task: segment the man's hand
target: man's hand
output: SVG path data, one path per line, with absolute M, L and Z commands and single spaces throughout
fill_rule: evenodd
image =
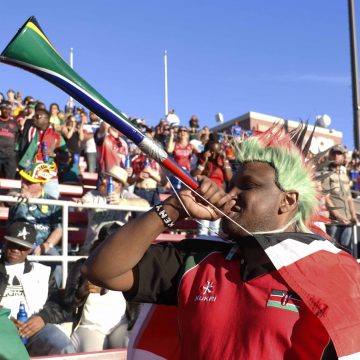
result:
M 20 336 L 25 338 L 29 338 L 38 332 L 45 327 L 45 324 L 42 318 L 39 316 L 33 315 L 35 316 L 30 317 L 28 321 L 24 323 L 14 318 L 11 318 L 11 319 L 19 330 L 19 334 Z
M 106 199 L 107 199 L 107 203 L 112 205 L 116 205 L 119 204 L 120 200 L 120 194 L 116 192 L 112 192 L 110 193 L 109 193 Z
M 56 155 L 51 149 L 47 148 L 43 150 L 43 155 L 47 155 L 54 158 L 55 156 L 56 158 Z
M 204 176 L 197 176 L 197 180 L 199 181 L 200 185 L 196 192 L 207 200 L 217 208 L 219 208 L 223 213 L 228 214 L 236 202 L 234 198 L 214 183 L 208 178 Z M 223 217 L 223 215 L 218 212 L 190 190 L 181 190 L 179 194 L 186 208 L 191 216 L 200 219 L 213 221 Z
M 42 250 L 40 245 L 38 245 L 38 247 L 37 245 L 33 251 L 33 255 L 37 256 L 41 255 L 42 251 L 40 250 Z
M 337 215 L 339 216 L 336 216 L 336 220 L 341 224 L 346 225 L 350 225 L 351 223 L 352 222 L 341 215 Z

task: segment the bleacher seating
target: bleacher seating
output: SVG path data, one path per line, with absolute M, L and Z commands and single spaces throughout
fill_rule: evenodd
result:
M 88 219 L 86 209 L 80 210 L 76 208 L 69 208 L 68 216 L 69 220 L 68 227 L 69 227 L 68 236 L 69 244 L 77 246 L 81 246 L 84 242 L 86 235 L 86 231 Z M 186 219 L 176 223 L 174 228 L 168 230 L 158 236 L 154 241 L 155 243 L 163 241 L 180 241 L 186 238 L 192 238 L 196 236 L 197 224 L 195 221 Z M 82 185 L 77 185 L 59 184 L 59 188 L 61 196 L 61 200 L 72 200 L 75 198 L 80 198 L 85 191 Z M 9 209 L 8 207 L 0 206 L 0 241 L 2 240 L 6 231 Z M 20 180 L 0 179 L 0 190 L 4 190 L 8 191 L 12 189 L 20 189 L 21 184 Z M 92 181 L 96 181 L 95 176 L 91 175 L 91 173 L 86 173 L 90 175 L 86 178 L 89 180 L 88 185 Z M 170 194 L 160 194 L 161 200 L 165 200 Z

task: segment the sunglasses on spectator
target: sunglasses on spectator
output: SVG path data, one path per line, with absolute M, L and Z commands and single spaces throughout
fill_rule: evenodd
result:
M 7 247 L 10 249 L 16 249 L 20 251 L 28 251 L 29 249 L 29 248 L 13 242 L 9 241 L 7 241 Z

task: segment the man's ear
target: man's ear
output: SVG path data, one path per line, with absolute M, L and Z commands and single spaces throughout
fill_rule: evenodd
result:
M 283 192 L 279 210 L 280 214 L 282 213 L 291 212 L 297 209 L 298 205 L 299 194 L 298 192 L 293 190 L 288 190 L 290 191 Z

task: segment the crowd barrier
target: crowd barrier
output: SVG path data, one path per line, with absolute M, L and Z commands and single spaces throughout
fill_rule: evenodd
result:
M 72 201 L 45 199 L 39 199 L 31 198 L 28 202 L 33 204 L 56 205 L 62 207 L 62 226 L 63 232 L 61 246 L 61 256 L 44 255 L 36 256 L 32 255 L 28 257 L 30 261 L 37 261 L 56 262 L 62 264 L 62 287 L 65 287 L 68 274 L 68 267 L 70 262 L 74 262 L 85 256 L 68 255 L 69 243 L 69 209 L 79 208 L 90 209 L 105 209 L 121 211 L 142 212 L 148 211 L 151 207 L 127 206 L 103 204 L 105 205 L 93 204 L 83 204 Z M 160 234 L 153 242 L 166 241 L 179 241 L 188 238 L 195 237 L 197 225 L 194 220 L 186 220 L 176 224 L 175 228 L 175 232 Z M 353 231 L 354 235 L 353 240 L 353 254 L 355 258 L 358 258 L 358 235 L 359 227 L 355 225 Z M 0 202 L 7 203 L 15 203 L 19 202 L 19 198 L 5 195 L 0 195 Z M 7 219 L 7 208 L 0 207 L 0 219 Z M 82 244 L 82 240 L 79 238 L 74 243 Z M 4 233 L 5 229 L 0 227 L 0 231 Z M 78 231 L 81 229 L 76 227 L 72 230 Z M 4 213 L 2 217 L 2 212 Z
M 62 250 L 61 255 L 57 256 L 46 255 L 34 256 L 32 255 L 28 257 L 29 260 L 34 261 L 61 262 L 62 266 L 62 286 L 65 287 L 67 275 L 68 275 L 68 263 L 73 262 L 84 256 L 80 256 L 68 255 L 68 248 L 69 240 L 68 242 L 69 226 L 69 208 L 74 208 L 99 209 L 97 208 L 121 211 L 142 212 L 149 211 L 150 207 L 129 206 L 113 205 L 103 204 L 105 205 L 93 204 L 83 204 L 70 201 L 46 199 L 37 199 L 31 198 L 28 203 L 48 205 L 56 205 L 62 207 L 62 223 L 63 233 L 61 245 Z M 2 195 L 0 197 L 0 202 L 9 203 L 16 203 L 20 201 L 17 197 Z

